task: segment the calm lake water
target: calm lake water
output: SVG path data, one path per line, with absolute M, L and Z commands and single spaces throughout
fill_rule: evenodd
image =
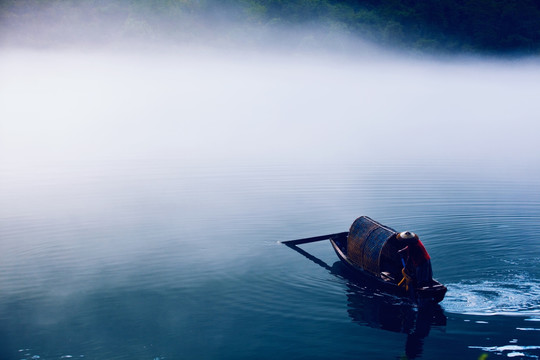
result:
M 206 126 L 221 126 L 212 121 L 182 134 L 178 127 L 161 121 L 159 115 L 173 117 L 164 111 L 139 116 L 131 128 L 122 111 L 127 104 L 110 105 L 112 89 L 94 103 L 76 92 L 84 90 L 76 86 L 51 93 L 39 90 L 59 78 L 61 85 L 74 84 L 82 69 L 94 68 L 91 63 L 52 71 L 49 63 L 22 70 L 12 60 L 2 62 L 4 78 L 12 82 L 2 87 L 3 149 L 0 166 L 0 359 L 7 359 L 350 359 L 478 359 L 483 353 L 492 358 L 538 359 L 540 355 L 540 173 L 535 153 L 514 158 L 512 151 L 539 148 L 528 128 L 507 131 L 501 118 L 494 119 L 495 140 L 506 132 L 523 133 L 523 141 L 513 138 L 514 147 L 505 150 L 481 137 L 462 138 L 469 151 L 457 150 L 458 156 L 445 156 L 432 145 L 433 128 L 419 138 L 421 146 L 403 154 L 385 151 L 386 119 L 378 117 L 377 125 L 354 125 L 354 119 L 334 120 L 342 131 L 351 123 L 353 134 L 324 137 L 324 121 L 313 112 L 317 136 L 309 123 L 294 123 L 279 144 L 273 147 L 263 134 L 277 135 L 266 112 L 261 112 L 263 130 L 240 133 L 254 114 L 248 110 L 240 120 L 223 117 L 240 127 L 210 134 L 217 143 L 215 150 L 206 141 L 176 144 L 174 133 L 185 142 L 194 134 L 204 138 Z M 435 277 L 449 288 L 444 302 L 430 312 L 420 312 L 409 303 L 348 279 L 328 241 L 302 245 L 303 253 L 293 251 L 277 241 L 345 231 L 359 215 L 367 215 L 397 230 L 412 230 L 419 234 L 432 258 Z M 96 88 L 110 83 L 125 90 L 132 86 L 99 71 Z M 357 139 L 385 145 L 370 151 L 362 147 L 346 157 L 355 146 L 345 142 Z M 64 121 L 70 113 L 59 101 L 51 105 L 43 99 L 69 99 L 77 126 Z M 136 102 L 130 116 L 163 104 L 152 97 L 146 107 Z M 310 80 L 293 76 L 291 87 L 308 89 Z M 23 103 L 24 98 L 42 108 L 30 110 L 13 104 L 13 98 Z M 25 79 L 21 73 L 50 71 L 44 78 Z M 513 85 L 531 84 L 522 77 L 506 73 Z M 291 145 L 288 139 L 301 134 L 311 140 Z M 528 105 L 531 112 L 518 113 L 535 118 L 538 105 Z M 300 95 L 299 106 L 318 103 Z M 509 104 L 495 101 L 493 115 Z M 458 129 L 439 141 L 456 140 Z M 111 108 L 98 113 L 91 105 Z M 480 151 L 472 146 L 477 140 L 480 147 L 491 144 Z M 93 110 L 90 115 L 75 112 L 80 109 Z M 171 113 L 187 115 L 175 106 Z M 381 101 L 388 93 L 379 93 L 375 98 Z M 151 125 L 140 125 L 145 115 Z M 413 118 L 415 126 L 426 120 Z M 346 74 L 335 75 L 346 83 Z M 486 90 L 492 85 L 479 81 Z M 282 81 L 272 85 L 281 90 Z M 120 127 L 126 130 L 114 137 Z
M 537 358 L 540 354 L 540 241 L 540 196 L 536 183 L 518 182 L 448 172 L 436 167 L 383 167 L 367 166 L 322 168 L 239 166 L 189 167 L 169 162 L 165 164 L 123 163 L 65 169 L 34 169 L 31 177 L 10 182 L 10 173 L 2 172 L 0 289 L 1 346 L 3 359 L 58 359 L 67 357 L 96 359 L 265 358 L 397 358 L 404 355 L 432 358 L 476 358 L 485 351 L 493 357 Z M 345 231 L 357 215 L 366 214 L 397 229 L 413 229 L 420 234 L 433 259 L 435 276 L 450 288 L 439 312 L 423 319 L 411 305 L 346 279 L 328 242 L 302 245 L 303 249 L 331 267 L 330 271 L 281 244 L 280 240 Z

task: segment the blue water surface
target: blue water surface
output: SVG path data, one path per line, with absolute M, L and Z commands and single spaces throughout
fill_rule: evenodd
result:
M 30 169 L 4 164 L 0 179 L 0 359 L 7 359 L 354 359 L 424 358 L 429 359 L 476 359 L 486 352 L 490 358 L 537 359 L 540 355 L 540 196 L 537 174 L 513 174 L 457 164 L 379 165 L 362 163 L 311 165 L 276 163 L 201 163 L 196 165 L 170 159 L 161 161 L 118 161 L 36 166 Z M 348 279 L 327 241 L 300 246 L 318 262 L 283 245 L 278 241 L 345 231 L 359 215 L 367 215 L 398 230 L 417 231 L 431 255 L 435 277 L 448 286 L 448 294 L 439 307 L 426 314 L 404 300 Z

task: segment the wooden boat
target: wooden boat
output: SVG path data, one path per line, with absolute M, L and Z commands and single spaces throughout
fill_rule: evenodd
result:
M 397 232 L 365 216 L 363 216 L 355 220 L 349 232 L 336 234 L 330 238 L 330 242 L 338 257 L 352 273 L 367 280 L 371 280 L 384 290 L 406 297 L 410 297 L 420 305 L 431 303 L 438 303 L 443 300 L 448 288 L 433 278 L 432 285 L 423 287 L 406 290 L 404 286 L 398 286 L 403 277 L 401 270 L 403 268 L 400 256 L 398 252 L 403 245 L 396 238 Z
M 413 281 L 408 288 L 404 286 L 402 269 L 405 265 L 399 251 L 407 245 L 397 238 L 398 233 L 394 230 L 381 224 L 366 216 L 361 216 L 354 221 L 349 231 L 335 234 L 325 235 L 309 238 L 286 241 L 282 242 L 298 251 L 297 245 L 325 240 L 329 240 L 338 257 L 350 272 L 352 276 L 371 282 L 377 287 L 397 295 L 409 298 L 418 304 L 419 306 L 442 302 L 448 288 L 433 278 L 430 286 L 416 287 Z

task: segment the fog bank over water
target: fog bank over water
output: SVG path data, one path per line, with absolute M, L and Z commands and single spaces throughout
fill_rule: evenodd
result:
M 539 124 L 540 64 L 534 61 L 432 60 L 379 56 L 331 55 L 331 51 L 229 50 L 210 48 L 125 50 L 0 50 L 0 298 L 0 359 L 134 359 L 253 359 L 269 353 L 274 358 L 374 358 L 477 359 L 483 353 L 513 357 L 518 349 L 526 359 L 538 359 L 539 302 L 540 163 Z M 304 245 L 308 258 L 277 241 L 346 231 L 355 217 L 364 214 L 399 231 L 411 229 L 420 235 L 432 258 L 435 277 L 450 289 L 436 314 L 425 316 L 406 301 L 365 285 L 346 274 L 328 241 Z
M 20 166 L 43 163 L 96 161 L 177 159 L 194 163 L 202 162 L 353 163 L 368 159 L 373 162 L 405 164 L 423 162 L 477 163 L 494 165 L 501 169 L 511 165 L 535 166 L 540 163 L 539 122 L 540 66 L 538 62 L 452 61 L 402 60 L 386 57 L 364 58 L 296 53 L 224 51 L 220 50 L 163 52 L 45 51 L 11 51 L 3 48 L 0 61 L 0 162 Z

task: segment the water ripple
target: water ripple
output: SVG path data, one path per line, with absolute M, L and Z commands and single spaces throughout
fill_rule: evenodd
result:
M 540 281 L 523 276 L 515 276 L 517 277 L 494 281 L 470 281 L 452 284 L 448 284 L 448 293 L 443 303 L 445 310 L 449 312 L 454 313 L 477 315 L 510 315 L 531 316 L 535 318 L 540 318 Z
M 540 350 L 540 346 L 530 346 L 508 345 L 503 346 L 492 346 L 488 347 L 476 346 L 469 346 L 469 348 L 481 349 L 483 351 L 495 353 L 497 355 L 505 355 L 508 357 L 518 357 L 521 359 L 538 359 L 538 355 L 534 354 Z

